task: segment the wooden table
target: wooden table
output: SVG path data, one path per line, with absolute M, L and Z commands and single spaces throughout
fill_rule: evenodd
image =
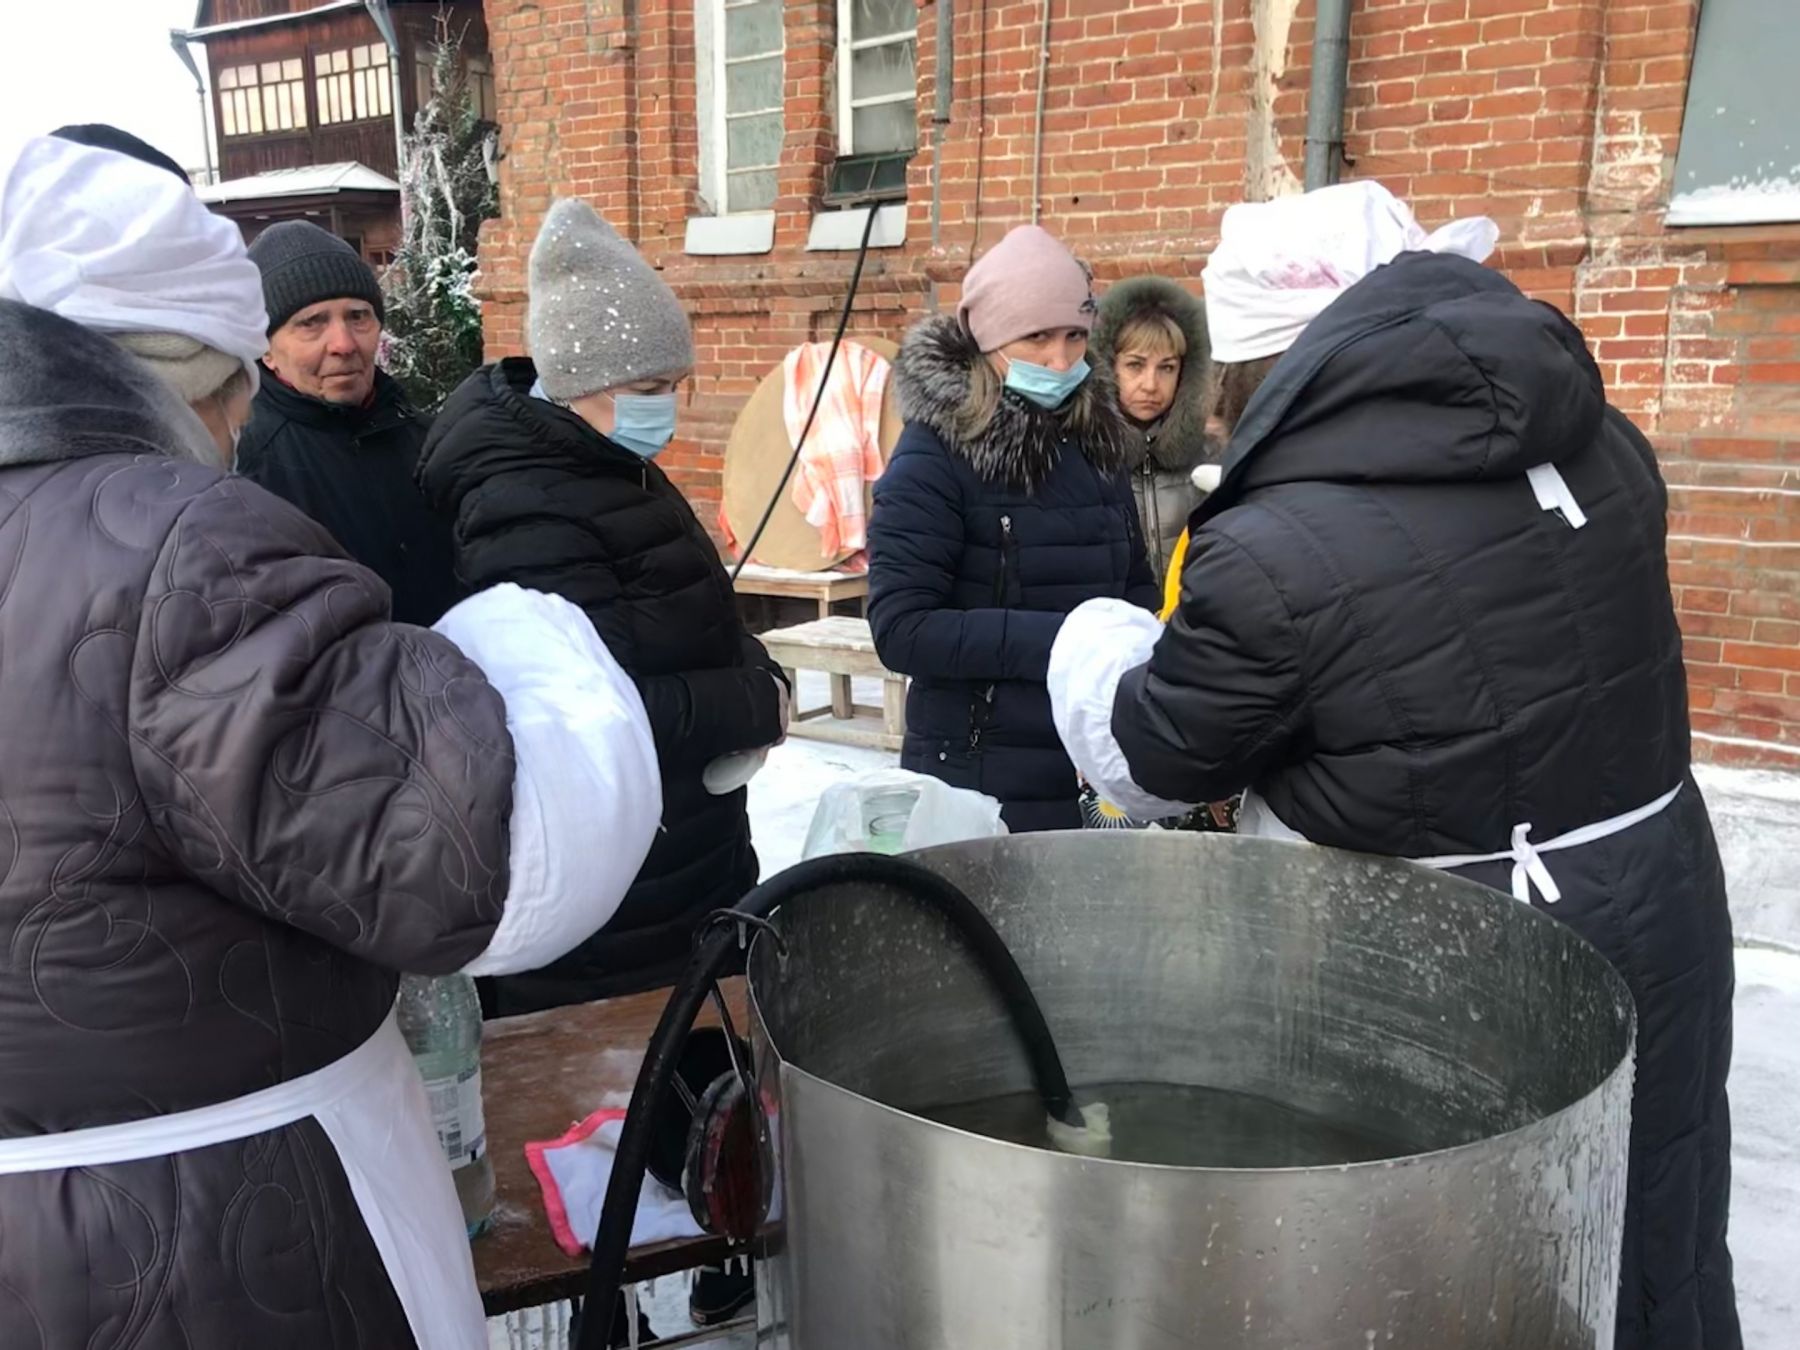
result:
M 876 652 L 867 619 L 835 616 L 760 634 L 760 640 L 770 655 L 787 672 L 790 688 L 796 691 L 796 701 L 790 719 L 790 736 L 890 750 L 901 750 L 905 731 L 905 677 L 886 670 Z M 830 675 L 831 697 L 829 705 L 804 710 L 797 704 L 797 670 L 820 670 Z M 854 704 L 851 679 L 858 675 L 883 679 L 883 702 L 880 708 Z M 829 715 L 836 724 L 818 722 Z
M 840 601 L 866 600 L 869 590 L 868 574 L 833 571 L 807 572 L 768 567 L 752 563 L 745 566 L 735 582 L 736 593 L 769 597 L 811 599 L 816 600 L 820 619 L 831 618 L 833 604 Z
M 539 1187 L 524 1156 L 523 1144 L 555 1138 L 599 1108 L 627 1105 L 648 1042 L 667 1000 L 664 991 L 486 1022 L 482 1050 L 485 1121 L 497 1192 L 493 1226 L 471 1245 L 485 1310 L 491 1316 L 582 1296 L 587 1281 L 588 1257 L 570 1258 L 556 1244 L 548 1224 Z M 706 1238 L 666 1242 L 634 1249 L 628 1254 L 624 1283 L 636 1283 L 722 1261 L 729 1253 L 724 1239 Z M 728 981 L 723 988 L 741 1034 L 746 1034 L 744 982 Z M 709 1004 L 697 1025 L 718 1024 Z

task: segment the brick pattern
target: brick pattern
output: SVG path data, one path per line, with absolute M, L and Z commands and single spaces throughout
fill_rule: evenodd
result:
M 1699 751 L 1715 759 L 1800 768 L 1800 228 L 1701 232 L 1664 229 L 1699 0 L 1359 0 L 1354 16 L 1345 145 L 1352 175 L 1376 176 L 1410 200 L 1428 225 L 1474 211 L 1495 216 L 1506 239 L 1497 262 L 1528 291 L 1566 310 L 1583 326 L 1614 399 L 1655 441 L 1670 485 L 1671 576 L 1687 639 Z M 919 7 L 920 145 L 909 171 L 909 242 L 870 257 L 849 331 L 895 337 L 930 304 L 952 305 L 966 263 L 1031 212 L 1035 149 L 1040 217 L 1092 263 L 1101 281 L 1153 270 L 1196 284 L 1222 212 L 1233 201 L 1296 189 L 1302 159 L 1313 0 L 1051 0 L 1047 63 L 1041 65 L 1038 0 L 958 0 L 953 27 L 951 120 L 934 150 L 935 5 Z M 715 513 L 724 443 L 741 402 L 793 344 L 831 335 L 851 265 L 849 254 L 805 252 L 804 243 L 835 148 L 834 0 L 794 0 L 784 6 L 786 126 L 773 251 L 767 257 L 703 259 L 682 253 L 686 218 L 700 209 L 693 0 L 486 0 L 504 134 L 503 216 L 483 233 L 482 276 L 491 352 L 521 351 L 526 255 L 552 194 L 581 193 L 638 242 L 693 312 L 700 363 L 670 465 L 706 519 Z M 1042 138 L 1034 137 L 1040 68 L 1045 81 Z M 932 159 L 940 161 L 937 219 L 932 220 Z

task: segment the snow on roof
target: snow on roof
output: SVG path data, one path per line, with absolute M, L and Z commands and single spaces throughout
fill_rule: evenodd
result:
M 273 170 L 249 177 L 230 180 L 199 188 L 196 193 L 203 202 L 219 203 L 270 198 L 327 195 L 344 191 L 400 192 L 400 186 L 396 181 L 357 162 L 340 162 L 292 169 Z
M 327 0 L 310 8 L 276 13 L 239 20 L 201 26 L 206 12 L 203 0 L 196 13 L 195 26 L 187 30 L 171 30 L 172 34 L 188 39 L 201 39 L 224 34 L 305 20 L 331 12 L 363 8 L 363 0 Z

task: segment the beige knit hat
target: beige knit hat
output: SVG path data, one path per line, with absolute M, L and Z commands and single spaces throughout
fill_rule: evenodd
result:
M 240 370 L 248 371 L 255 390 L 257 374 L 254 368 L 193 338 L 171 333 L 117 332 L 106 335 L 145 364 L 186 403 L 192 405 L 215 393 Z

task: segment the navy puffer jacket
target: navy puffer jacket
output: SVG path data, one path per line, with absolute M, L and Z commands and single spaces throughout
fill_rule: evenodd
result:
M 895 384 L 907 425 L 875 493 L 870 530 L 870 619 L 878 652 L 889 669 L 912 676 L 902 766 L 996 797 L 1012 832 L 1079 827 L 1077 779 L 1052 725 L 1046 682 L 1050 650 L 1065 615 L 1085 600 L 1113 596 L 1154 609 L 1158 599 L 1124 466 L 1119 415 L 1109 373 L 1098 369 L 1062 409 L 1048 413 L 1007 390 L 983 434 L 963 439 L 955 431 L 956 415 L 967 397 L 971 364 L 984 358 L 954 319 L 942 316 L 919 323 L 901 344 Z

